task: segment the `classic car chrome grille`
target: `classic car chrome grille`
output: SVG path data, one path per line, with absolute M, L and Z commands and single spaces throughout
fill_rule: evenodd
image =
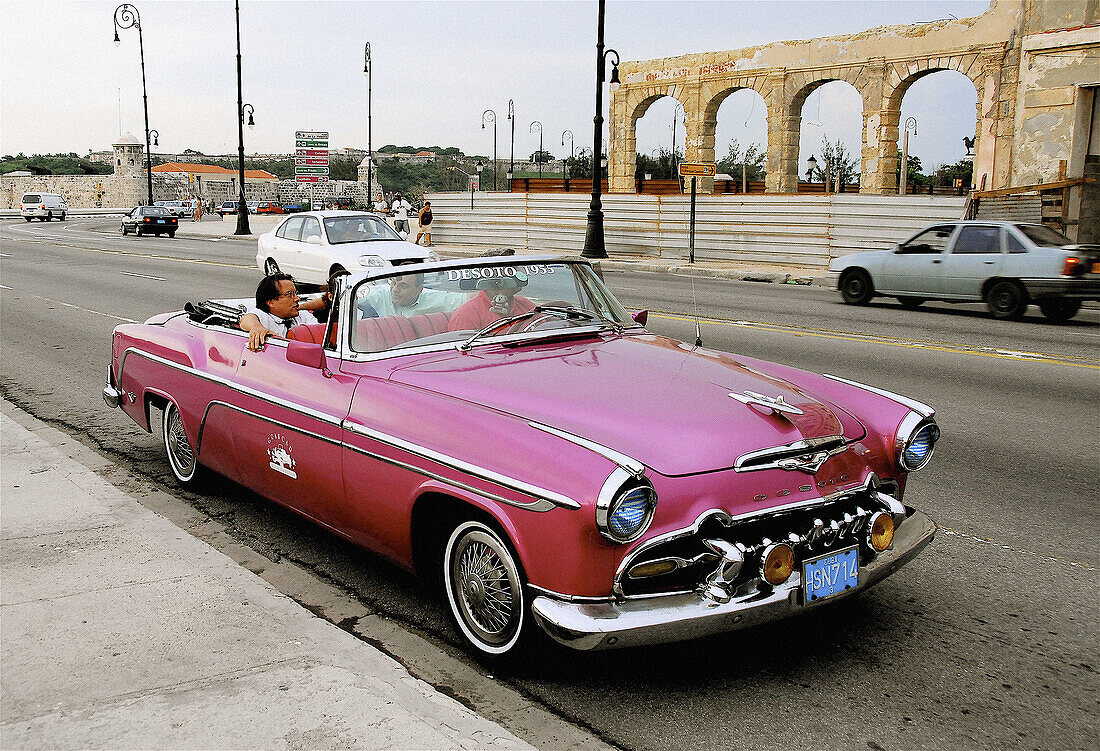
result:
M 731 592 L 758 587 L 768 588 L 757 575 L 762 552 L 773 543 L 785 543 L 794 548 L 796 571 L 803 560 L 863 542 L 871 515 L 882 510 L 897 514 L 901 504 L 872 486 L 842 495 L 825 505 L 799 508 L 734 520 L 718 510 L 702 519 L 695 530 L 679 535 L 674 534 L 642 550 L 626 563 L 615 583 L 615 591 L 620 596 L 631 597 L 703 590 L 720 563 L 739 558 L 743 561 L 739 573 L 728 581 Z M 860 544 L 861 563 L 874 554 Z

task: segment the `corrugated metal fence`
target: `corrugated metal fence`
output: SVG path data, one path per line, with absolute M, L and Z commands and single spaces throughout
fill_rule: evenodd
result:
M 859 251 L 886 248 L 932 222 L 961 218 L 965 198 L 956 197 L 840 194 L 829 196 L 701 196 L 697 198 L 695 249 L 697 260 L 780 263 L 822 268 L 833 258 Z M 512 247 L 520 251 L 578 254 L 583 246 L 590 196 L 575 194 L 509 193 L 475 193 L 473 210 L 468 192 L 428 194 L 433 210 L 433 240 L 446 244 Z M 610 256 L 629 255 L 676 260 L 688 257 L 690 197 L 610 194 L 602 196 L 607 251 Z

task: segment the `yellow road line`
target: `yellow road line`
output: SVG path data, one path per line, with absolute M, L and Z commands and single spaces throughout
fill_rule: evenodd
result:
M 701 317 L 700 322 L 717 325 L 747 328 L 763 331 L 857 342 L 869 342 L 892 346 L 960 354 L 967 354 L 1020 361 L 1041 362 L 1093 369 L 1100 369 L 1100 365 L 1090 358 L 1076 358 L 1072 356 L 1056 356 L 1040 353 L 1010 351 L 984 347 L 980 348 L 949 343 L 893 337 L 889 338 L 835 331 L 805 329 L 793 326 L 784 326 L 748 321 L 733 321 Z M 651 311 L 651 317 L 690 323 L 694 323 L 694 318 L 665 313 L 655 313 Z
M 1051 556 L 1042 554 L 1026 549 L 1013 547 L 1005 541 L 992 538 L 982 538 L 965 532 L 937 524 L 937 529 L 948 535 L 995 546 L 1021 554 L 1031 555 L 1046 561 L 1066 564 L 1070 566 L 1084 569 L 1088 571 L 1096 571 L 1095 567 L 1087 563 L 1068 560 L 1065 556 Z

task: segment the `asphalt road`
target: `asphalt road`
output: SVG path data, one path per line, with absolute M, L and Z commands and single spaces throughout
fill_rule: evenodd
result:
M 1088 309 L 1066 326 L 1047 325 L 1035 310 L 1022 322 L 992 321 L 980 306 L 931 305 L 909 312 L 890 300 L 859 309 L 843 305 L 829 288 L 694 279 L 678 276 L 608 271 L 607 283 L 628 306 L 649 308 L 651 331 L 694 340 L 693 309 L 699 309 L 704 346 L 778 361 L 888 388 L 936 406 L 943 437 L 930 467 L 911 478 L 905 501 L 928 512 L 942 528 L 931 546 L 909 565 L 867 593 L 795 620 L 685 644 L 588 656 L 542 645 L 526 661 L 484 679 L 507 682 L 529 697 L 625 749 L 821 748 L 826 749 L 1095 749 L 1098 744 L 1098 578 L 1097 441 L 1100 435 L 1100 311 Z M 100 401 L 112 327 L 182 306 L 185 300 L 249 296 L 258 278 L 252 241 L 120 237 L 115 222 L 101 218 L 51 224 L 0 221 L 0 317 L 3 321 L 0 393 L 17 405 L 94 446 L 120 466 L 115 482 L 159 485 L 227 526 L 233 535 L 272 560 L 291 559 L 451 653 L 458 650 L 441 608 L 406 574 L 230 483 L 219 483 L 201 497 L 174 489 L 157 440 Z M 507 716 L 507 708 L 483 706 L 488 694 L 471 684 L 458 692 L 482 713 Z

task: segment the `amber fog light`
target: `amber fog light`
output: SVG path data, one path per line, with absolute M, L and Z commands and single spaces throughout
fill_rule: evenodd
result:
M 895 528 L 894 522 L 892 516 L 885 512 L 877 512 L 872 516 L 868 538 L 870 546 L 877 552 L 885 551 L 891 544 L 893 539 Z
M 788 545 L 783 543 L 778 543 L 767 546 L 761 560 L 760 574 L 765 581 L 774 586 L 784 583 L 790 576 L 794 568 L 794 556 L 792 548 Z

